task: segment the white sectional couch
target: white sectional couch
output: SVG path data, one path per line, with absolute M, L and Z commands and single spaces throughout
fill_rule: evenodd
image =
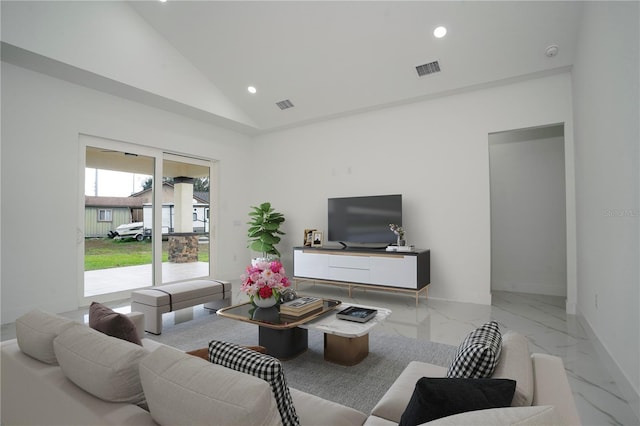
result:
M 155 425 L 159 424 L 280 425 L 282 421 L 270 385 L 262 379 L 211 363 L 142 337 L 142 346 L 108 336 L 83 325 L 48 314 L 38 313 L 16 325 L 19 338 L 1 343 L 2 425 Z M 431 424 L 549 424 L 549 418 L 559 424 L 580 424 L 560 358 L 536 354 L 529 358 L 528 350 L 526 356 L 532 367 L 530 380 L 518 379 L 518 389 L 525 399 L 530 392 L 533 406 L 483 410 L 435 420 Z M 447 373 L 445 368 L 414 361 L 405 370 L 369 416 L 351 408 L 290 388 L 291 397 L 301 425 L 397 425 L 410 398 L 417 380 L 424 375 L 436 377 Z M 135 313 L 130 316 L 141 331 L 143 318 Z M 507 338 L 507 349 L 501 361 L 508 362 L 510 352 Z

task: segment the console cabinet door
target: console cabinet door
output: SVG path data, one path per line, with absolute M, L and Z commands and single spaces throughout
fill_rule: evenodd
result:
M 371 256 L 371 284 L 377 284 L 391 287 L 412 288 L 417 288 L 417 256 Z
M 306 253 L 301 250 L 294 250 L 294 275 L 298 277 L 318 279 L 331 279 L 329 276 L 329 269 L 328 265 L 330 256 L 326 254 L 312 253 Z

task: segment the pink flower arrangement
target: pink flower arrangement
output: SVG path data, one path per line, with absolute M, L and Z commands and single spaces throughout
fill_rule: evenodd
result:
M 265 299 L 275 296 L 278 301 L 281 291 L 290 286 L 290 282 L 285 273 L 285 269 L 279 261 L 272 261 L 270 262 L 259 262 L 246 268 L 246 273 L 241 276 L 242 281 L 241 290 L 250 296 L 252 300 L 255 297 Z

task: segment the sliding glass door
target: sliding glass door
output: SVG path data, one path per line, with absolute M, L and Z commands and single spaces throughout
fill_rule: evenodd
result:
M 82 263 L 80 298 L 85 304 L 91 300 L 104 301 L 129 297 L 130 290 L 213 275 L 210 260 L 212 252 L 211 171 L 212 162 L 163 152 L 140 146 L 82 135 L 80 139 L 84 170 L 84 190 L 81 201 L 83 238 L 79 247 Z
M 211 222 L 210 207 L 210 168 L 208 162 L 165 154 L 163 161 L 163 175 L 162 226 L 162 282 L 165 283 L 200 277 L 209 276 L 210 265 L 209 261 L 210 251 L 210 226 Z
M 144 219 L 143 206 L 152 207 L 152 189 L 148 184 L 154 173 L 154 157 L 97 146 L 86 146 L 84 209 L 84 297 L 90 297 L 110 293 L 114 293 L 152 285 L 153 281 L 152 257 L 152 246 L 149 233 L 153 225 Z

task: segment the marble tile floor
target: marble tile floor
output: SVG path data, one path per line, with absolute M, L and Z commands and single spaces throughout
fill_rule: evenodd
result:
M 298 293 L 339 299 L 351 303 L 390 308 L 394 313 L 379 327 L 382 331 L 413 338 L 435 341 L 457 346 L 470 331 L 492 319 L 499 323 L 502 331 L 514 330 L 528 337 L 531 351 L 546 353 L 559 356 L 563 359 L 583 425 L 640 425 L 640 421 L 612 378 L 589 338 L 575 316 L 567 315 L 564 310 L 564 298 L 547 296 L 502 292 L 492 292 L 493 302 L 491 306 L 451 302 L 421 298 L 417 308 L 414 298 L 405 294 L 354 289 L 350 299 L 344 287 L 307 283 L 300 283 Z M 162 316 L 165 327 L 178 322 L 187 321 L 195 317 L 209 313 L 200 306 Z M 15 337 L 15 325 L 6 324 L 1 327 L 1 339 L 5 340 Z M 84 322 L 88 321 L 87 308 L 62 314 Z M 239 291 L 240 284 L 235 282 L 232 303 L 240 303 L 247 300 L 247 296 Z M 107 304 L 120 312 L 130 311 L 129 301 L 125 300 Z

